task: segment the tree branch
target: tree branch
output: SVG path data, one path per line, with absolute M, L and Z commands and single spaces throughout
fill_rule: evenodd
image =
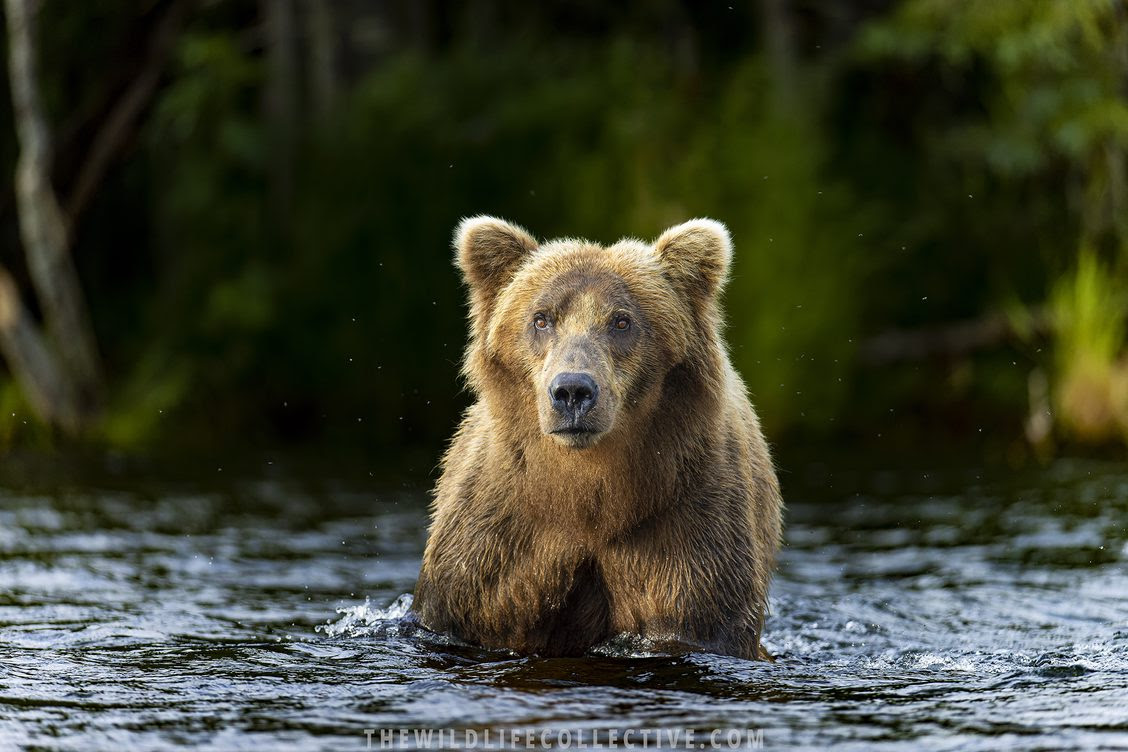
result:
M 948 360 L 968 355 L 975 351 L 996 347 L 1018 340 L 1023 331 L 1043 337 L 1050 332 L 1052 321 L 1045 309 L 1033 309 L 1021 330 L 1013 317 L 997 312 L 980 318 L 913 330 L 891 330 L 864 340 L 859 346 L 859 356 L 862 363 L 871 366 L 881 366 L 901 362 L 914 362 L 930 360 Z
M 100 185 L 112 161 L 122 150 L 140 117 L 153 97 L 162 73 L 175 46 L 175 42 L 193 4 L 192 0 L 174 0 L 159 21 L 153 34 L 146 57 L 139 72 L 115 104 L 96 135 L 88 154 L 79 171 L 66 204 L 66 216 L 69 222 L 69 227 L 73 227 Z

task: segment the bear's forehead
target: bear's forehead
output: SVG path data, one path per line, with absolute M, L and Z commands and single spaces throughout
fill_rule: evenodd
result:
M 553 241 L 543 244 L 530 255 L 499 295 L 490 331 L 490 340 L 496 344 L 503 330 L 525 329 L 524 324 L 535 311 L 542 311 L 564 321 L 595 323 L 621 310 L 669 343 L 674 353 L 683 352 L 685 333 L 692 328 L 687 307 L 672 285 L 654 248 L 638 240 L 626 239 L 606 248 L 584 241 Z
M 554 241 L 544 245 L 533 254 L 515 281 L 523 294 L 563 304 L 580 296 L 611 299 L 631 299 L 636 288 L 646 285 L 646 279 L 660 273 L 655 264 L 653 256 L 640 244 L 622 242 L 608 248 L 581 241 Z
M 583 268 L 576 268 L 561 272 L 545 282 L 537 291 L 536 299 L 541 305 L 559 310 L 585 306 L 604 304 L 626 306 L 632 303 L 633 296 L 625 279 L 614 271 Z

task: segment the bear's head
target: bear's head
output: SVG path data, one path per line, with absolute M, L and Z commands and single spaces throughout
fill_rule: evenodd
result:
M 493 217 L 475 217 L 462 221 L 455 236 L 456 261 L 470 290 L 471 335 L 464 371 L 473 389 L 486 397 L 492 412 L 517 425 L 532 426 L 561 446 L 577 449 L 591 448 L 609 436 L 633 430 L 676 430 L 684 424 L 685 395 L 666 387 L 677 369 L 689 379 L 716 379 L 721 347 L 718 297 L 726 278 L 731 256 L 731 241 L 726 227 L 710 219 L 695 219 L 668 229 L 653 244 L 626 238 L 606 248 L 577 238 L 539 243 L 522 228 Z

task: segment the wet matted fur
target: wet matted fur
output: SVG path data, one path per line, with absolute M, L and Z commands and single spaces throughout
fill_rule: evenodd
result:
M 769 584 L 780 540 L 782 503 L 768 448 L 743 384 L 730 362 L 722 338 L 723 319 L 718 299 L 728 273 L 732 245 L 725 226 L 702 218 L 670 228 L 651 244 L 627 238 L 607 247 L 575 238 L 539 243 L 524 229 L 493 217 L 463 220 L 455 235 L 456 260 L 470 291 L 470 337 L 462 370 L 477 400 L 467 412 L 445 456 L 414 605 L 424 626 L 483 646 L 539 655 L 577 655 L 618 633 L 633 633 L 664 644 L 752 658 L 766 657 L 760 645 Z M 593 407 L 580 418 L 562 418 L 551 397 L 555 376 L 573 372 L 586 373 L 599 388 Z

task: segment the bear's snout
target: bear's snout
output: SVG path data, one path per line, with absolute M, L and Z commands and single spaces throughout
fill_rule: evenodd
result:
M 570 420 L 572 427 L 576 427 L 580 419 L 594 407 L 598 399 L 599 387 L 593 378 L 585 373 L 565 372 L 557 375 L 549 386 L 549 397 L 554 410 Z

